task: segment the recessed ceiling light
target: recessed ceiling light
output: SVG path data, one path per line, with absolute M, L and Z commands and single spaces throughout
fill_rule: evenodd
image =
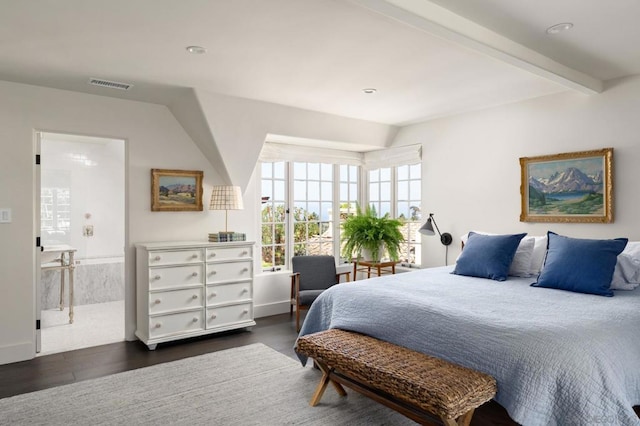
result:
M 206 48 L 199 46 L 189 46 L 185 48 L 189 53 L 196 54 L 203 54 L 207 52 Z
M 560 23 L 555 25 L 554 25 L 546 29 L 546 33 L 552 35 L 557 34 L 570 29 L 573 27 L 573 23 Z
M 373 88 L 366 88 L 362 89 L 363 93 L 368 94 L 373 94 L 377 92 L 377 89 Z

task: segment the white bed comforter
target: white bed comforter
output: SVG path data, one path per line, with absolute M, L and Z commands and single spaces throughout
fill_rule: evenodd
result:
M 614 297 L 595 296 L 529 286 L 535 279 L 511 278 L 504 282 L 453 275 L 450 267 L 428 269 L 337 285 L 324 292 L 309 311 L 299 335 L 303 335 L 331 328 L 339 328 L 363 333 L 487 373 L 496 378 L 498 385 L 496 401 L 505 407 L 514 420 L 525 425 L 640 425 L 632 407 L 640 404 L 640 291 L 616 291 Z

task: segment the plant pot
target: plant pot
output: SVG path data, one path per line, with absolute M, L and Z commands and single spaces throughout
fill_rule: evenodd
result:
M 379 247 L 377 255 L 375 259 L 372 252 L 373 251 L 364 248 L 361 250 L 361 254 L 362 260 L 372 262 L 380 262 L 382 255 L 384 251 L 384 247 Z

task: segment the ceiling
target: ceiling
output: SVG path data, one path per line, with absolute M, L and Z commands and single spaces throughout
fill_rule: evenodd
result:
M 186 89 L 191 88 L 394 125 L 400 125 L 569 90 L 592 94 L 601 91 L 603 80 L 640 73 L 640 26 L 634 21 L 640 14 L 640 2 L 634 0 L 607 2 L 600 0 L 538 0 L 530 2 L 507 0 L 219 0 L 0 0 L 0 80 L 17 82 L 168 105 Z M 128 92 L 88 85 L 90 77 L 133 84 Z M 547 27 L 562 22 L 572 22 L 575 28 L 551 37 L 544 32 Z M 192 55 L 184 49 L 192 44 L 207 48 L 204 55 Z M 362 89 L 376 87 L 376 94 L 363 94 Z

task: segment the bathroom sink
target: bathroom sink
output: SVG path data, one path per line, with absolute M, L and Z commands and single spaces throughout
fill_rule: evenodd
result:
M 76 251 L 76 249 L 68 245 L 50 245 L 48 246 L 44 246 L 41 255 L 41 264 L 50 263 L 60 258 L 62 252 Z

